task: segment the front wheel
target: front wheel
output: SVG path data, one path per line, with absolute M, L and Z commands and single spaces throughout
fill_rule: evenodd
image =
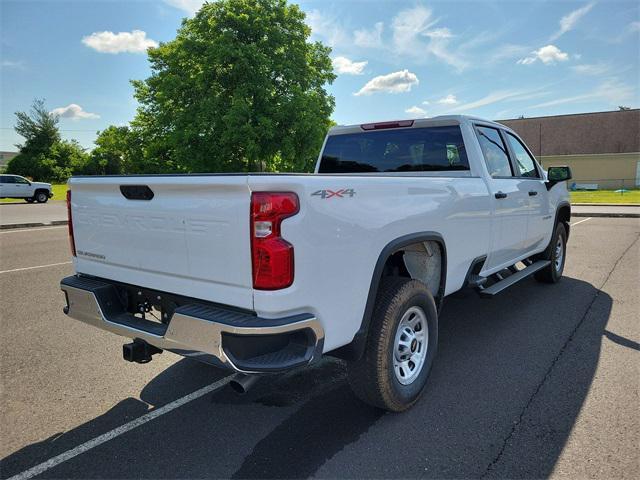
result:
M 49 197 L 47 193 L 41 191 L 36 193 L 35 198 L 38 203 L 45 203 L 48 201 Z
M 551 261 L 549 265 L 543 269 L 535 273 L 534 276 L 538 281 L 545 283 L 555 283 L 559 281 L 562 275 L 566 259 L 566 248 L 567 238 L 566 229 L 563 223 L 558 223 L 552 239 L 550 247 L 541 258 Z
M 417 401 L 425 386 L 437 348 L 438 331 L 437 310 L 433 297 L 424 283 L 401 277 L 388 277 L 383 280 L 377 299 L 368 334 L 366 348 L 361 359 L 348 363 L 348 372 L 351 388 L 358 397 L 367 403 L 386 410 L 398 412 L 408 409 Z

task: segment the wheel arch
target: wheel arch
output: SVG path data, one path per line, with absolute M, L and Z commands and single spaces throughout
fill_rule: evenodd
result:
M 564 222 L 567 235 L 567 241 L 569 237 L 571 210 L 571 206 L 569 202 L 561 202 L 558 206 L 556 210 L 556 216 L 554 224 L 554 231 L 559 221 L 560 222 Z
M 567 242 L 569 238 L 570 229 L 571 207 L 569 202 L 564 201 L 559 203 L 556 209 L 555 218 L 549 242 L 546 249 L 533 257 L 537 259 L 544 259 L 549 256 L 551 251 L 554 233 L 556 230 L 558 223 L 562 222 L 565 227 Z
M 439 312 L 443 301 L 446 284 L 447 260 L 446 244 L 443 237 L 439 233 L 428 231 L 405 235 L 389 242 L 381 251 L 376 262 L 372 276 L 363 316 L 360 327 L 350 343 L 333 351 L 330 355 L 349 360 L 358 360 L 364 352 L 368 333 L 376 299 L 385 268 L 390 260 L 396 253 L 403 252 L 404 248 L 414 244 L 429 242 L 434 242 L 440 247 L 440 270 L 438 290 L 434 297 Z

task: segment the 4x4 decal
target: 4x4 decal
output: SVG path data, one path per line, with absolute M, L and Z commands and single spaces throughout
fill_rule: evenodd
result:
M 328 199 L 334 197 L 339 198 L 343 198 L 346 196 L 353 197 L 356 192 L 352 189 L 342 189 L 335 191 L 327 189 L 319 190 L 311 194 L 311 196 L 319 196 L 323 199 Z

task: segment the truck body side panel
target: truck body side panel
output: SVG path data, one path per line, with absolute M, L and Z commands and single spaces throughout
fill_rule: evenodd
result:
M 461 288 L 472 260 L 481 255 L 486 255 L 489 249 L 491 221 L 491 204 L 485 182 L 477 177 L 443 177 L 378 175 L 372 176 L 315 175 L 307 177 L 272 176 L 249 176 L 249 186 L 252 191 L 295 191 L 300 199 L 300 214 L 283 221 L 281 234 L 295 247 L 295 281 L 290 288 L 272 292 L 254 291 L 254 306 L 259 315 L 267 318 L 311 311 L 323 324 L 326 332 L 325 352 L 350 342 L 360 327 L 376 262 L 385 246 L 399 237 L 418 232 L 432 231 L 441 234 L 446 244 L 447 262 L 446 295 Z M 321 191 L 353 190 L 353 196 L 346 194 L 321 197 Z

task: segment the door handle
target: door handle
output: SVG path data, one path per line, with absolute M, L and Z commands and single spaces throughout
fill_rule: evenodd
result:
M 496 193 L 494 195 L 496 199 L 502 199 L 507 198 L 507 194 L 500 191 Z
M 529 191 L 528 194 L 530 196 L 535 196 L 539 193 L 536 191 Z

